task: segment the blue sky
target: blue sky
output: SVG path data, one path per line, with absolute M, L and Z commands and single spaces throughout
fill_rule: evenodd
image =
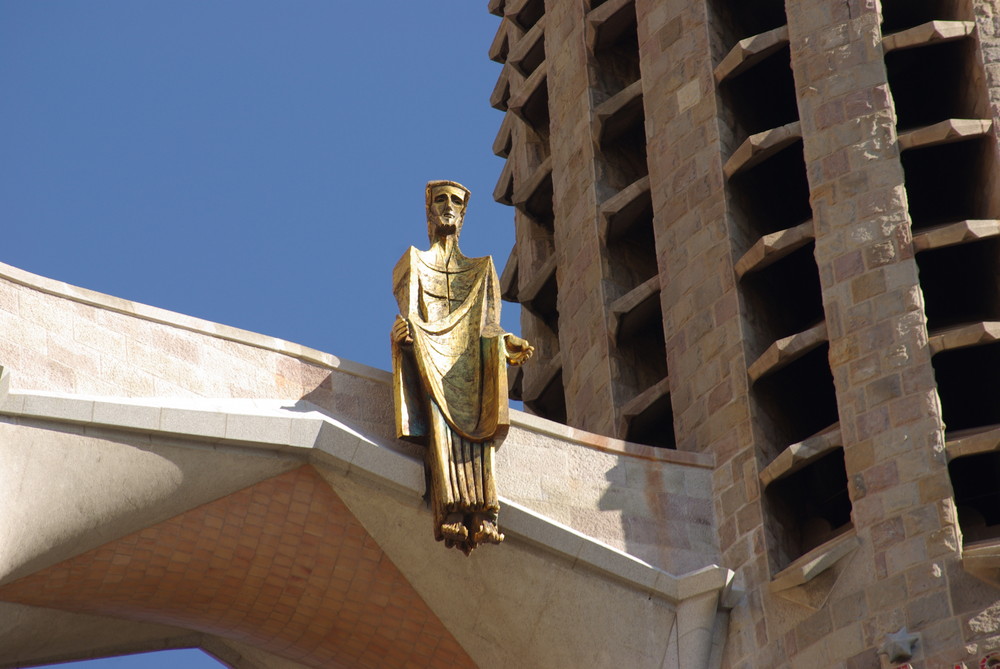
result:
M 491 193 L 504 163 L 489 150 L 503 116 L 487 103 L 500 69 L 486 54 L 500 21 L 486 11 L 487 0 L 388 1 L 301 0 L 0 0 L 0 261 L 52 279 L 292 341 L 375 367 L 389 368 L 388 333 L 395 313 L 390 268 L 409 245 L 427 246 L 422 187 L 428 179 L 455 179 L 474 192 L 461 244 L 466 255 L 492 254 L 501 269 L 513 242 L 512 210 L 493 202 Z M 89 668 L 198 667 L 190 657 L 168 656 L 167 665 L 139 658 L 81 665 Z M 517 309 L 507 305 L 503 324 L 517 332 Z

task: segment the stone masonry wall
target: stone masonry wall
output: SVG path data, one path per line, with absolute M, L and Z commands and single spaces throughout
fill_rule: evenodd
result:
M 0 265 L 0 364 L 10 373 L 14 390 L 54 392 L 90 396 L 224 399 L 229 398 L 307 400 L 381 445 L 421 458 L 421 447 L 395 439 L 389 374 L 296 345 L 68 286 Z M 605 438 L 515 412 L 515 423 L 497 456 L 498 488 L 504 497 L 677 575 L 717 562 L 710 502 L 711 459 L 703 455 L 667 452 Z
M 546 6 L 546 48 L 553 171 L 553 204 L 556 221 L 555 242 L 558 264 L 560 336 L 568 424 L 600 434 L 616 434 L 614 401 L 607 320 L 605 316 L 601 242 L 597 226 L 597 195 L 595 182 L 594 149 L 591 140 L 590 94 L 585 39 L 584 3 L 547 1 Z
M 737 581 L 749 590 L 750 603 L 731 612 L 737 635 L 731 634 L 726 647 L 744 647 L 739 637 L 744 628 L 751 634 L 761 611 L 753 587 L 766 579 L 762 523 L 740 311 L 730 247 L 722 169 L 722 150 L 714 88 L 707 13 L 704 2 L 636 0 L 636 7 L 647 132 L 649 166 L 671 395 L 679 450 L 711 453 L 717 461 L 712 490 L 722 564 L 737 571 Z

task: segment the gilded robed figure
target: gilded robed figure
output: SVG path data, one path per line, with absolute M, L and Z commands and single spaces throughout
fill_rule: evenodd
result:
M 466 188 L 453 181 L 431 181 L 426 186 L 426 210 L 431 248 L 424 252 L 410 246 L 393 271 L 394 292 L 400 311 L 391 331 L 397 436 L 426 445 L 426 462 L 430 475 L 435 538 L 468 554 L 482 543 L 500 543 L 504 538 L 497 525 L 499 506 L 493 471 L 493 453 L 509 430 L 506 364 L 522 364 L 535 350 L 524 340 L 501 330 L 499 281 L 491 257 L 466 258 L 459 249 L 458 240 L 470 194 Z

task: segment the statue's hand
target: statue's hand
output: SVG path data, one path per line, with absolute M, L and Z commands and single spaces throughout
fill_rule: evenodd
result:
M 413 342 L 412 336 L 407 322 L 401 315 L 397 315 L 396 319 L 393 325 L 391 335 L 393 342 L 405 345 L 411 345 Z
M 524 339 L 508 333 L 505 336 L 505 342 L 508 361 L 513 365 L 520 365 L 527 361 L 532 355 L 535 349 Z

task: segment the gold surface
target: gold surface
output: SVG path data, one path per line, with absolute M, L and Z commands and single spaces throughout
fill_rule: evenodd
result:
M 504 539 L 496 524 L 499 508 L 492 469 L 493 453 L 509 428 L 506 364 L 523 364 L 535 350 L 528 342 L 500 328 L 500 288 L 492 257 L 468 258 L 461 253 L 458 243 L 470 192 L 455 181 L 431 181 L 426 187 L 426 208 L 430 249 L 422 252 L 411 246 L 394 268 L 393 285 L 400 311 L 391 332 L 397 436 L 427 445 L 426 461 L 430 474 L 435 537 L 468 553 L 481 543 L 498 543 Z

